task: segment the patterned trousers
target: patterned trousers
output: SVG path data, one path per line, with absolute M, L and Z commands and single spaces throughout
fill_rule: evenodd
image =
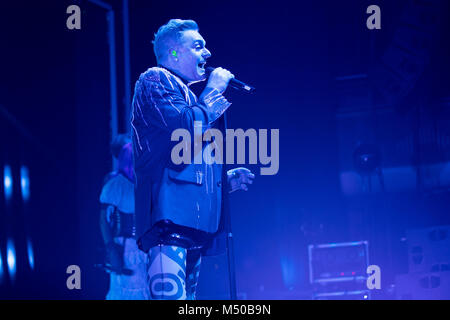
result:
M 147 282 L 152 300 L 195 300 L 196 296 L 196 291 L 200 269 L 201 259 L 201 249 L 186 249 L 181 247 L 168 245 L 159 245 L 150 249 L 148 253 L 147 270 Z

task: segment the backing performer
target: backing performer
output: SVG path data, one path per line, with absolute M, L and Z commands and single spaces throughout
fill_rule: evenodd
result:
M 100 217 L 100 227 L 106 250 L 107 266 L 109 266 L 110 276 L 109 290 L 106 297 L 107 300 L 149 300 L 148 287 L 145 282 L 146 276 L 146 255 L 138 249 L 135 238 L 134 213 L 134 183 L 132 149 L 130 139 L 124 135 L 118 135 L 111 144 L 112 155 L 118 160 L 118 171 L 110 173 L 107 177 L 101 192 L 100 199 L 102 206 Z
M 132 118 L 134 162 L 136 179 L 135 192 L 137 240 L 139 248 L 148 254 L 147 278 L 151 299 L 194 299 L 202 256 L 214 253 L 223 223 L 221 212 L 222 204 L 222 188 L 227 188 L 230 192 L 241 189 L 246 191 L 254 176 L 248 169 L 243 168 L 233 169 L 224 174 L 222 164 L 206 161 L 175 164 L 171 157 L 171 152 L 176 143 L 170 139 L 175 129 L 186 129 L 194 138 L 194 130 L 204 132 L 211 128 L 220 128 L 220 119 L 230 105 L 223 94 L 233 76 L 227 69 L 217 68 L 211 72 L 205 88 L 198 99 L 188 86 L 195 82 L 206 80 L 205 65 L 211 54 L 205 46 L 205 41 L 199 33 L 197 24 L 191 20 L 173 19 L 158 29 L 153 44 L 158 66 L 149 69 L 140 76 L 135 87 Z M 200 151 L 206 148 L 208 144 L 204 143 Z M 192 159 L 200 155 L 192 153 Z M 227 180 L 222 185 L 222 176 Z

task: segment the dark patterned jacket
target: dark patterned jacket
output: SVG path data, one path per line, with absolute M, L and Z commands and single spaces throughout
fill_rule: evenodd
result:
M 223 165 L 215 163 L 189 164 L 175 165 L 171 159 L 171 150 L 179 141 L 171 141 L 172 132 L 180 128 L 187 129 L 194 138 L 194 122 L 201 121 L 201 131 L 217 127 L 219 118 L 230 105 L 220 92 L 214 89 L 206 89 L 198 99 L 185 82 L 165 68 L 153 67 L 142 74 L 136 84 L 133 102 L 133 111 L 132 116 L 134 165 L 136 178 L 135 193 L 136 234 L 138 239 L 160 220 L 169 220 L 178 225 L 214 234 L 218 229 L 221 216 L 221 208 Z M 192 143 L 192 157 L 194 157 L 194 146 Z M 203 149 L 208 144 L 203 141 Z

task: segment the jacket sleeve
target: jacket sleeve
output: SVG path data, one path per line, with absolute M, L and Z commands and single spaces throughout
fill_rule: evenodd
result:
M 193 134 L 194 121 L 201 121 L 204 128 L 218 119 L 230 105 L 230 104 L 217 89 L 206 88 L 196 103 L 189 103 L 190 96 L 188 92 L 183 92 L 182 86 L 162 71 L 155 71 L 148 74 L 144 74 L 137 82 L 135 94 L 134 107 L 135 117 L 139 117 L 146 127 L 156 127 L 165 131 L 171 132 L 176 129 L 181 128 L 186 129 Z

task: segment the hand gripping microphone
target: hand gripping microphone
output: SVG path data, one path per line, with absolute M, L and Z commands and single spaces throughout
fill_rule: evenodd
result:
M 236 90 L 245 92 L 249 93 L 253 93 L 255 90 L 255 88 L 249 85 L 245 84 L 245 83 L 234 78 L 232 78 L 231 80 L 230 78 L 229 86 Z M 211 67 L 207 67 L 206 69 L 206 73 L 209 78 L 210 73 L 216 68 Z

